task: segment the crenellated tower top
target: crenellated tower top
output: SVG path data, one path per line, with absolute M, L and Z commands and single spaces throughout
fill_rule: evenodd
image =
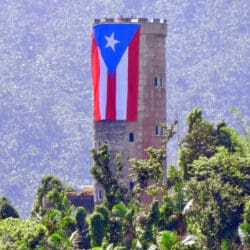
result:
M 106 23 L 160 23 L 165 24 L 167 23 L 166 19 L 150 18 L 151 19 L 139 17 L 126 17 L 118 16 L 120 17 L 110 18 L 105 18 L 107 17 L 100 19 L 95 19 L 93 20 L 93 24 Z

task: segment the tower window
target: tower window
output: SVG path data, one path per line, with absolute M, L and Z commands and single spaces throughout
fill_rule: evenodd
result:
M 129 186 L 131 191 L 132 190 L 134 189 L 134 182 L 132 181 L 131 180 Z
M 134 133 L 130 133 L 129 136 L 129 142 L 134 142 Z
M 160 135 L 160 129 L 158 125 L 156 125 L 155 130 L 155 135 Z
M 102 190 L 100 188 L 98 191 L 98 199 L 101 200 L 102 200 Z
M 160 136 L 164 136 L 166 132 L 164 126 L 160 125 L 156 125 L 155 128 L 155 135 Z
M 154 79 L 154 85 L 156 88 L 160 87 L 158 88 L 163 88 L 164 87 L 163 83 L 163 79 L 162 76 L 156 76 Z
M 154 86 L 157 87 L 158 85 L 158 81 L 157 77 L 155 77 L 154 82 Z

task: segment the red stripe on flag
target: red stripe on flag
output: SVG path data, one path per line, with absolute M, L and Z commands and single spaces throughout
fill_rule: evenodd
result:
M 91 51 L 92 73 L 93 94 L 94 100 L 94 109 L 93 111 L 95 120 L 98 121 L 101 119 L 100 114 L 100 104 L 99 100 L 100 92 L 100 83 L 99 85 L 100 79 L 100 67 L 99 54 L 97 44 L 92 34 L 92 47 Z
M 106 116 L 107 121 L 108 120 L 116 120 L 116 72 L 112 75 L 114 76 L 110 76 L 110 73 L 108 72 L 107 93 Z
M 140 28 L 138 28 L 138 29 L 130 43 L 128 53 L 128 89 L 127 110 L 127 120 L 136 120 L 137 118 L 138 104 L 138 91 L 139 71 L 139 43 L 140 35 L 139 37 L 140 32 Z

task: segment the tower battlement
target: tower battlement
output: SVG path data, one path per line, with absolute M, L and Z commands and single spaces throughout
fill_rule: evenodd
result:
M 107 17 L 100 19 L 95 19 L 93 20 L 93 24 L 106 23 L 158 23 L 165 24 L 167 23 L 166 19 L 161 19 L 153 18 L 147 19 L 149 18 L 135 17 L 126 17 L 118 16 L 120 17 L 110 18 L 105 18 Z

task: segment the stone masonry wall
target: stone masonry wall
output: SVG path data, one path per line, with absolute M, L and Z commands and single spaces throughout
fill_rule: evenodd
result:
M 122 152 L 124 167 L 123 180 L 128 186 L 130 181 L 129 176 L 128 178 L 130 165 L 127 160 L 131 158 L 136 158 L 141 159 L 146 158 L 145 149 L 150 146 L 158 148 L 160 146 L 162 137 L 160 134 L 160 124 L 166 121 L 166 90 L 165 86 L 166 78 L 165 37 L 166 39 L 167 25 L 164 19 L 163 23 L 158 19 L 153 20 L 153 22 L 150 22 L 146 19 L 139 19 L 141 24 L 140 39 L 139 79 L 138 112 L 138 117 L 137 121 L 106 121 L 94 122 L 94 146 L 97 147 L 105 142 L 109 144 L 109 149 L 112 156 L 117 152 Z M 129 134 L 134 133 L 134 142 L 129 142 Z M 96 195 L 97 197 L 101 185 L 96 184 Z M 156 126 L 159 126 L 158 131 L 159 135 L 156 135 Z M 127 22 L 132 19 L 125 19 Z

